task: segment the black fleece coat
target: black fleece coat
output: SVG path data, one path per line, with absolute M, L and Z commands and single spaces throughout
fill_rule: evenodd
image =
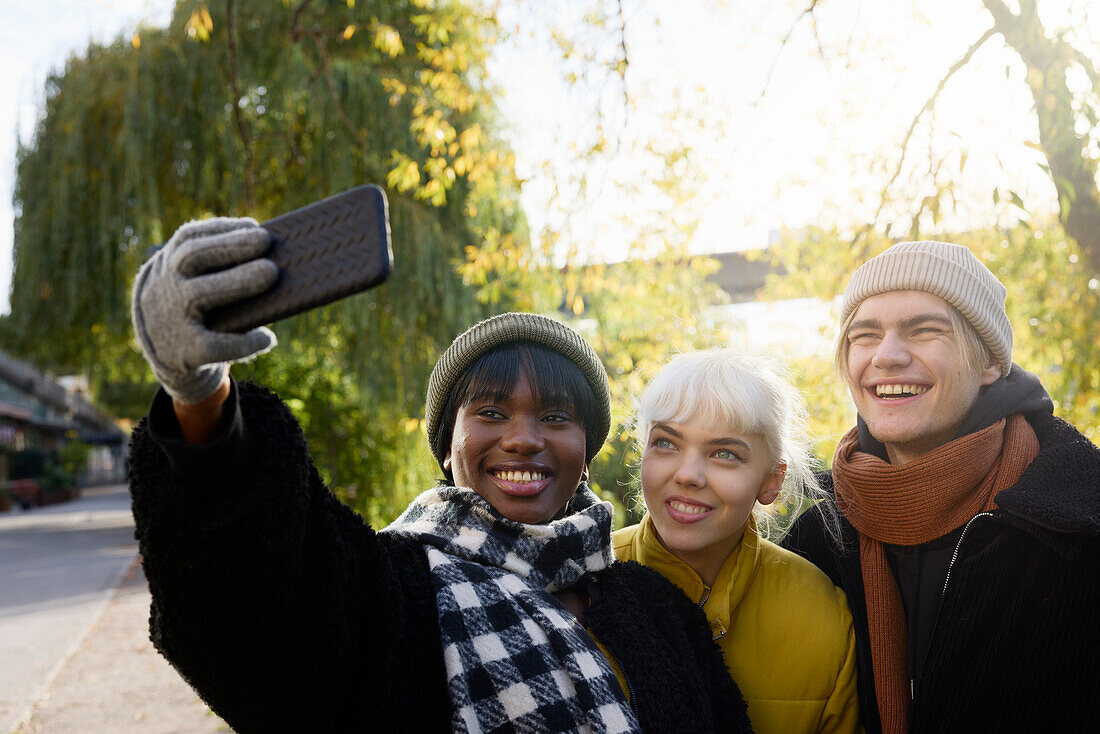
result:
M 159 392 L 149 416 L 133 431 L 130 473 L 136 531 L 152 596 L 150 634 L 158 649 L 221 717 L 239 732 L 449 732 L 451 717 L 434 596 L 424 547 L 402 536 L 375 532 L 325 488 L 311 462 L 299 426 L 280 401 L 264 388 L 235 384 L 223 435 L 209 448 L 182 444 L 168 397 Z M 750 732 L 744 700 L 730 678 L 701 611 L 660 575 L 635 563 L 618 563 L 588 579 L 586 621 L 595 636 L 610 650 L 630 683 L 634 709 L 646 732 Z
M 1038 436 L 1041 451 L 1016 483 L 996 496 L 998 510 L 977 515 L 965 526 L 947 576 L 938 618 L 910 712 L 910 733 L 975 732 L 1097 732 L 1097 696 L 1100 692 L 1100 450 L 1066 422 L 1043 412 L 1026 416 Z M 845 552 L 837 553 L 824 532 L 820 513 L 812 510 L 797 520 L 784 544 L 816 564 L 848 595 L 855 627 L 862 719 L 868 734 L 882 731 L 874 691 L 864 591 L 856 530 L 841 516 Z M 831 491 L 831 475 L 823 476 Z

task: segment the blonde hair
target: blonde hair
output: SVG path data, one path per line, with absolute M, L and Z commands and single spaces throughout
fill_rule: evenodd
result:
M 726 348 L 679 354 L 663 367 L 645 389 L 637 405 L 635 431 L 640 452 L 644 452 L 653 425 L 660 422 L 681 423 L 698 420 L 706 425 L 727 428 L 742 434 L 760 436 L 765 444 L 769 471 L 775 471 L 784 464 L 786 473 L 774 505 L 779 514 L 796 513 L 825 496 L 815 476 L 816 463 L 811 454 L 807 410 L 802 396 L 789 380 L 788 372 L 778 361 L 759 355 L 748 355 Z M 753 510 L 760 534 L 776 541 L 789 524 L 757 503 Z M 822 504 L 831 535 L 840 530 L 829 512 L 831 503 Z

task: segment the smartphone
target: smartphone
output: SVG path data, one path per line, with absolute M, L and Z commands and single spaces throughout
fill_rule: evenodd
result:
M 393 269 L 387 201 L 384 191 L 378 185 L 366 184 L 349 190 L 264 222 L 261 226 L 272 235 L 272 245 L 264 256 L 274 261 L 281 271 L 276 284 L 264 293 L 207 311 L 204 322 L 211 330 L 240 333 L 321 306 L 381 284 Z

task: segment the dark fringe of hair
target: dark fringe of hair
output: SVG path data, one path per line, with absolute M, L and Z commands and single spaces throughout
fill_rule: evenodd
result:
M 440 428 L 431 447 L 432 452 L 441 465 L 451 442 L 458 409 L 478 397 L 488 397 L 499 400 L 505 399 L 511 394 L 520 375 L 524 374 L 537 404 L 542 406 L 567 405 L 575 410 L 586 435 L 586 461 L 590 461 L 597 448 L 598 439 L 595 435 L 598 424 L 595 395 L 578 367 L 563 354 L 542 345 L 529 342 L 517 342 L 504 345 L 481 356 L 457 379 L 440 413 Z M 450 473 L 445 470 L 447 482 L 452 480 Z

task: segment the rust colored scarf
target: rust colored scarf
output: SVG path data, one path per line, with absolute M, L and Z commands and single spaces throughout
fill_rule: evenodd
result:
M 900 593 L 887 562 L 883 544 L 918 545 L 943 536 L 968 522 L 975 514 L 995 508 L 996 494 L 1014 484 L 1040 448 L 1033 429 L 1018 413 L 981 430 L 956 439 L 908 463 L 894 466 L 860 450 L 856 428 L 844 435 L 834 455 L 833 475 L 838 507 L 860 535 L 860 558 L 866 600 L 876 697 L 883 730 L 886 734 L 904 734 L 908 727 L 909 688 L 907 682 L 908 637 Z

